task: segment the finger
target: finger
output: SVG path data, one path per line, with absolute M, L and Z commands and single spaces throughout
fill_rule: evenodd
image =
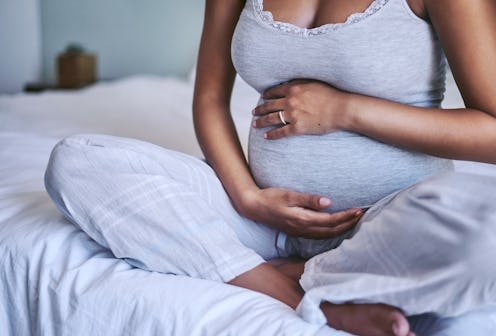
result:
M 331 206 L 331 199 L 317 195 L 308 194 L 296 192 L 290 192 L 290 199 L 289 206 L 296 206 L 311 209 L 318 210 L 322 210 L 327 208 Z
M 342 223 L 353 219 L 353 218 L 362 216 L 365 212 L 360 208 L 353 208 L 345 210 L 328 214 L 330 215 L 330 221 L 333 223 Z
M 263 92 L 262 97 L 265 99 L 274 99 L 286 97 L 287 93 L 287 90 L 290 85 L 289 81 L 278 85 L 272 87 L 268 89 Z
M 331 228 L 336 227 L 346 222 L 359 218 L 363 215 L 363 210 L 356 208 L 347 210 L 334 213 L 316 212 L 318 211 L 301 208 L 295 208 L 295 216 L 298 218 L 305 218 L 305 222 L 309 223 L 310 226 L 318 226 L 326 228 Z
M 268 140 L 276 140 L 293 135 L 296 135 L 295 128 L 293 124 L 287 124 L 286 126 L 280 127 L 270 131 L 264 133 L 264 138 Z
M 277 112 L 270 113 L 257 119 L 253 121 L 253 127 L 258 128 L 268 127 L 269 126 L 284 125 L 283 120 L 288 124 L 289 124 L 289 122 L 286 117 L 287 113 L 283 113 L 282 116 L 282 120 L 279 111 Z
M 267 114 L 282 110 L 284 109 L 284 104 L 283 99 L 274 99 L 266 102 L 258 106 L 254 109 L 253 108 L 252 114 L 258 116 L 267 115 Z
M 262 128 L 266 127 L 279 125 L 283 124 L 281 118 L 280 120 L 279 112 L 274 112 L 261 117 L 256 120 L 253 121 L 253 127 L 258 128 Z
M 264 91 L 262 95 L 263 99 L 270 99 L 287 97 L 289 94 L 289 90 L 291 87 L 309 83 L 314 82 L 320 82 L 315 80 L 302 78 L 300 79 L 293 79 L 274 86 Z
M 344 234 L 355 227 L 361 218 L 362 217 L 358 217 L 351 220 L 341 224 L 335 227 L 327 227 L 316 226 L 306 227 L 301 234 L 302 237 L 314 239 L 325 239 L 334 238 Z
M 329 228 L 328 233 L 335 236 L 341 235 L 355 227 L 359 221 L 360 221 L 363 216 L 364 215 L 358 215 L 360 216 L 356 216 L 350 220 L 344 222 L 334 227 Z M 314 227 L 318 229 L 319 226 Z

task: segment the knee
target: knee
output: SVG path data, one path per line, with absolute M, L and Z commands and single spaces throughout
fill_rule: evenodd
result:
M 419 184 L 403 196 L 405 200 L 405 216 L 411 217 L 408 221 L 410 227 L 405 229 L 411 230 L 410 234 L 421 234 L 428 241 L 434 242 L 437 251 L 442 253 L 435 253 L 441 260 L 437 260 L 441 264 L 466 262 L 464 268 L 474 270 L 475 273 L 484 274 L 489 270 L 496 273 L 496 264 L 492 265 L 491 261 L 496 255 L 496 192 L 496 179 L 488 176 L 454 173 L 444 174 Z
M 85 153 L 85 147 L 89 144 L 90 135 L 75 135 L 63 139 L 56 144 L 51 153 L 45 173 L 44 177 L 45 189 L 58 208 L 70 219 L 72 218 L 67 204 L 67 198 L 70 193 L 70 189 L 73 184 L 72 178 L 77 171 L 81 169 L 81 163 L 84 159 Z
M 111 141 L 113 137 L 104 135 L 92 134 L 78 134 L 64 138 L 56 144 L 51 153 L 46 171 L 48 182 L 52 182 L 57 176 L 62 176 L 66 173 L 81 170 L 90 160 L 93 165 L 94 161 L 90 158 L 94 152 L 99 149 L 112 147 Z
M 83 148 L 88 142 L 88 138 L 84 135 L 75 135 L 65 138 L 58 142 L 52 150 L 45 173 L 45 185 L 49 191 L 53 189 L 57 189 L 64 180 L 66 173 L 76 168 L 75 160 L 84 153 Z
M 471 235 L 478 235 L 485 226 L 494 226 L 496 210 L 496 178 L 487 176 L 453 172 L 441 175 L 414 186 L 410 192 L 406 193 L 406 202 L 408 207 L 416 212 L 420 218 L 429 218 L 437 224 L 442 224 L 452 230 L 456 230 Z M 468 237 L 465 235 L 464 240 Z
M 470 212 L 474 209 L 477 210 L 481 208 L 493 207 L 493 211 L 496 207 L 492 204 L 496 204 L 496 177 L 455 172 L 451 172 L 436 176 L 415 186 L 409 194 L 413 199 L 410 200 L 414 203 L 423 203 L 428 206 L 439 206 L 465 212 L 468 211 L 475 216 L 475 212 Z

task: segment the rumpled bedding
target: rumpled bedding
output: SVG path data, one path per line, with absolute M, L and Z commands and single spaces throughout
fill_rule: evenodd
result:
M 82 132 L 102 133 L 134 137 L 195 155 L 200 155 L 191 122 L 192 83 L 176 79 L 152 77 L 135 77 L 111 83 L 102 83 L 81 91 L 51 92 L 35 95 L 0 96 L 0 335 L 348 335 L 327 327 L 308 324 L 301 319 L 287 306 L 265 295 L 219 283 L 140 270 L 115 257 L 63 218 L 51 202 L 43 187 L 43 174 L 51 148 L 62 136 Z M 495 335 L 496 317 L 487 311 L 481 311 L 456 319 L 442 319 L 429 314 L 410 318 L 411 323 L 418 335 Z M 251 117 L 249 112 L 259 96 L 244 84 L 238 82 L 232 102 L 233 114 L 244 145 Z M 492 166 L 460 162 L 459 169 L 493 172 Z

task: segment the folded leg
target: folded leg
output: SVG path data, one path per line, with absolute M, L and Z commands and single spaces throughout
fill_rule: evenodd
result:
M 496 190 L 496 178 L 460 173 L 449 173 L 428 180 L 384 199 L 375 206 L 364 216 L 351 239 L 345 241 L 337 248 L 314 257 L 307 262 L 300 282 L 306 293 L 298 308 L 299 313 L 307 320 L 317 323 L 325 323 L 319 307 L 321 301 L 334 302 L 385 303 L 403 309 L 407 315 L 413 315 L 432 312 L 445 316 L 459 315 L 496 302 Z
M 267 227 L 241 217 L 234 209 L 220 182 L 211 168 L 202 160 L 137 140 L 100 135 L 79 135 L 64 139 L 53 150 L 45 177 L 47 191 L 64 215 L 101 245 L 110 249 L 116 257 L 123 258 L 134 266 L 148 270 L 222 281 L 226 282 L 260 264 L 266 259 L 278 257 L 275 242 L 277 233 Z

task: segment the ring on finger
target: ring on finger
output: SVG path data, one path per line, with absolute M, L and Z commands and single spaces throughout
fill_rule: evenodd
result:
M 282 110 L 281 109 L 278 113 L 279 117 L 280 120 L 283 125 L 287 125 L 287 123 L 284 118 L 284 114 L 283 116 L 284 111 Z

